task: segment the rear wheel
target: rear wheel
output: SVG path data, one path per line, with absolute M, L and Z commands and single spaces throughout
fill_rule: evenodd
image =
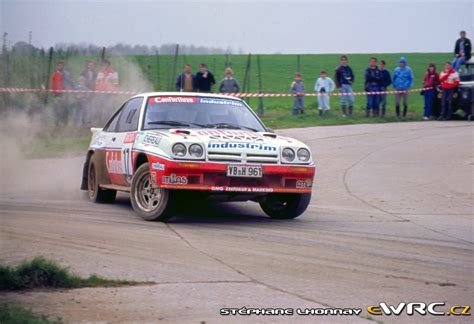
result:
M 93 202 L 102 203 L 110 203 L 114 202 L 117 194 L 116 190 L 108 190 L 100 188 L 98 182 L 98 176 L 97 163 L 93 154 L 89 162 L 88 175 L 88 193 L 89 197 Z
M 153 187 L 152 185 L 148 163 L 143 163 L 137 170 L 132 180 L 131 195 L 131 199 L 132 205 L 136 213 L 145 220 L 150 221 L 165 221 L 172 217 L 171 210 L 171 205 L 170 192 L 166 189 Z
M 311 194 L 295 194 L 278 193 L 274 194 L 269 194 L 264 201 L 260 202 L 260 206 L 265 213 L 272 218 L 277 219 L 290 219 L 295 218 L 301 215 L 307 208 L 310 202 L 311 198 Z

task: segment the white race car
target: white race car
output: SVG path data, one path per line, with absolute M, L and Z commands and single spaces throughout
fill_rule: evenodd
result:
M 306 145 L 294 139 L 280 136 L 267 129 L 249 106 L 242 100 L 230 96 L 190 93 L 157 93 L 140 94 L 129 99 L 114 114 L 102 129 L 92 128 L 92 138 L 85 161 L 81 189 L 87 190 L 91 200 L 95 202 L 113 202 L 118 191 L 129 192 L 133 208 L 143 219 L 166 221 L 171 217 L 177 205 L 184 204 L 192 198 L 214 198 L 220 201 L 257 201 L 265 213 L 273 218 L 284 219 L 295 218 L 304 212 L 310 202 L 315 169 L 310 150 Z

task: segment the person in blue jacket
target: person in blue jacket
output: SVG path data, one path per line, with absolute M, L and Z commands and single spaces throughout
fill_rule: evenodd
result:
M 412 86 L 414 82 L 414 78 L 412 70 L 408 65 L 405 57 L 401 57 L 399 61 L 399 67 L 395 68 L 393 76 L 393 86 L 396 91 L 402 91 L 399 93 L 395 93 L 396 114 L 398 118 L 400 115 L 400 103 L 403 99 L 404 110 L 403 108 L 403 117 L 405 117 L 407 113 L 408 109 L 408 91 Z
M 392 83 L 392 81 L 391 76 L 389 71 L 385 69 L 386 62 L 384 60 L 380 60 L 379 67 L 381 76 L 380 81 L 380 90 L 383 92 L 387 91 L 387 89 Z M 387 94 L 381 94 L 380 97 L 381 117 L 385 117 L 386 107 L 386 100 Z
M 373 117 L 377 117 L 379 114 L 380 94 L 377 94 L 380 90 L 381 75 L 377 65 L 377 58 L 371 56 L 368 67 L 365 71 L 365 91 L 372 94 L 367 94 L 366 117 L 370 117 L 371 113 Z M 375 94 L 372 92 L 376 92 Z

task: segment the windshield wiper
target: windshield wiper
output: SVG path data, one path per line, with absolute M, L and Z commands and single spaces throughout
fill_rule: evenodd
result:
M 237 129 L 247 129 L 256 132 L 258 132 L 259 131 L 255 129 L 250 127 L 237 125 L 229 123 L 217 123 L 215 124 L 209 124 L 203 125 L 201 126 L 212 128 L 218 128 Z
M 204 125 L 193 123 L 189 123 L 191 122 L 186 123 L 178 121 L 172 120 L 164 120 L 162 121 L 151 121 L 146 124 L 150 124 L 162 125 L 177 126 L 181 126 L 186 127 L 192 125 L 198 126 L 200 127 L 204 127 Z

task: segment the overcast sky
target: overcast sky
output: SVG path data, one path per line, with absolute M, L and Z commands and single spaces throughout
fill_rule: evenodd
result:
M 54 0 L 42 1 L 0 0 L 0 32 L 8 32 L 8 38 L 12 44 L 18 41 L 28 41 L 28 32 L 33 31 L 33 46 L 47 47 L 60 42 L 88 42 L 100 45 L 110 45 L 120 42 L 132 44 L 160 45 L 166 43 L 191 44 L 226 48 L 230 46 L 236 50 L 242 48 L 245 52 L 260 53 L 367 53 L 390 52 L 447 52 L 453 50 L 454 42 L 462 28 L 474 39 L 474 0 L 405 0 L 393 1 L 389 0 L 355 1 L 348 0 L 276 1 L 263 0 L 243 1 L 222 0 L 216 1 L 181 0 L 157 1 L 88 1 Z

